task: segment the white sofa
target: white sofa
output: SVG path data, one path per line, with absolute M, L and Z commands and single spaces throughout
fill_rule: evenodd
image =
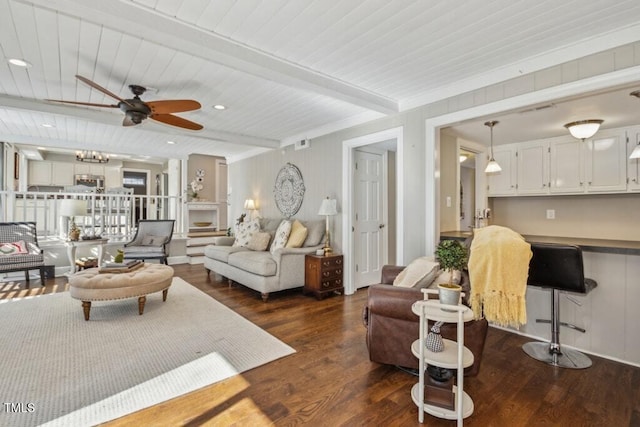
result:
M 307 236 L 302 246 L 298 248 L 280 248 L 271 253 L 269 249 L 262 251 L 255 251 L 243 246 L 233 246 L 235 237 L 216 237 L 214 244 L 206 246 L 204 252 L 204 265 L 209 276 L 211 271 L 261 293 L 262 299 L 266 302 L 270 293 L 304 286 L 305 277 L 305 255 L 314 253 L 322 247 L 325 225 L 324 220 L 300 221 L 307 229 Z M 268 232 L 273 236 L 282 219 L 260 218 L 260 230 Z

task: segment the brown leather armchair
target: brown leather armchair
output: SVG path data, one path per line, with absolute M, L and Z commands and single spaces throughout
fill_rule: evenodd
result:
M 391 286 L 395 277 L 405 268 L 401 266 L 387 266 L 382 267 L 381 283 L 372 285 L 368 288 L 368 299 L 363 311 L 363 319 L 367 332 L 366 339 L 370 360 L 378 363 L 394 365 L 411 369 L 418 369 L 418 360 L 411 351 L 411 345 L 419 336 L 419 317 L 412 312 L 411 307 L 414 302 L 423 299 L 423 294 L 420 289 Z M 474 355 L 474 364 L 465 370 L 465 376 L 477 375 L 481 361 L 488 325 L 485 319 L 466 322 L 464 332 L 464 344 Z M 441 329 L 441 333 L 444 338 L 456 340 L 457 326 L 453 324 L 445 324 Z M 469 285 L 467 274 L 463 274 L 463 289 Z

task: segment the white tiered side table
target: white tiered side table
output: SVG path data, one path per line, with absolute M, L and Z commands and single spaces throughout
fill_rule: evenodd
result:
M 474 360 L 473 354 L 468 348 L 464 347 L 464 322 L 474 319 L 473 312 L 469 307 L 462 305 L 443 305 L 436 299 L 429 300 L 425 299 L 413 304 L 412 311 L 420 317 L 420 326 L 419 339 L 412 343 L 412 353 L 419 358 L 419 382 L 413 386 L 411 393 L 413 401 L 418 407 L 418 421 L 423 424 L 425 412 L 434 416 L 451 420 L 457 420 L 457 425 L 462 427 L 463 419 L 473 414 L 474 406 L 471 397 L 463 391 L 464 373 L 464 368 L 472 365 Z M 455 409 L 451 410 L 441 407 L 425 403 L 425 377 L 427 364 L 449 369 L 457 369 L 457 383 L 453 388 L 455 399 Z M 428 319 L 448 323 L 457 323 L 457 341 L 444 339 L 444 352 L 432 352 L 425 347 L 428 330 Z M 424 290 L 427 299 L 427 293 L 438 292 L 433 290 Z M 449 310 L 444 312 L 443 308 Z

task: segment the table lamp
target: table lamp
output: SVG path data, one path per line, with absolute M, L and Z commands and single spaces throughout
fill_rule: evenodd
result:
M 329 217 L 337 214 L 336 199 L 331 199 L 327 198 L 323 200 L 321 206 L 319 210 L 318 215 L 325 215 L 326 219 L 325 239 L 324 250 L 325 255 L 332 252 L 330 245 Z
M 61 227 L 62 232 L 61 235 L 62 238 L 68 238 L 71 240 L 78 240 L 79 233 L 75 232 L 72 237 L 72 230 L 77 230 L 74 219 L 77 216 L 85 216 L 87 213 L 87 203 L 85 200 L 73 199 L 63 199 L 60 205 Z M 75 234 L 78 234 L 77 238 Z

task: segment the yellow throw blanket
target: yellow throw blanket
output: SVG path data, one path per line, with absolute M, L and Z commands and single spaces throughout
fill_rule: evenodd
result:
M 526 307 L 525 300 L 529 263 L 532 256 L 531 248 L 521 235 L 508 228 L 499 226 L 488 226 L 475 230 L 474 237 L 471 245 L 468 265 L 471 287 L 470 299 L 471 307 L 477 318 L 481 318 L 483 313 L 486 319 L 501 326 L 511 326 L 518 327 L 526 322 Z

